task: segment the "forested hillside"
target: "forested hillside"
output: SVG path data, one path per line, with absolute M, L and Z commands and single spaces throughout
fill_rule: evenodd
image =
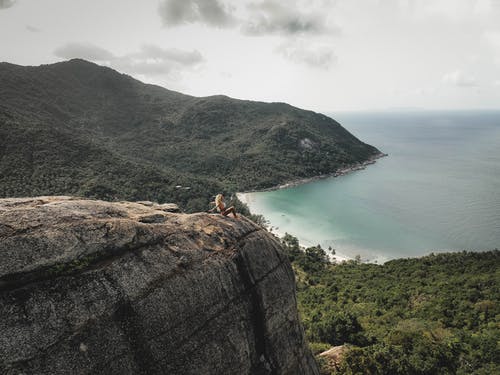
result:
M 156 86 L 144 84 L 108 68 L 79 59 L 36 67 L 28 67 L 0 63 L 0 196 L 31 196 L 45 194 L 73 194 L 106 199 L 146 199 L 180 203 L 186 210 L 203 209 L 210 196 L 220 191 L 230 192 L 271 187 L 291 180 L 334 172 L 339 168 L 365 161 L 380 152 L 373 147 L 362 143 L 332 119 L 324 115 L 299 109 L 283 103 L 267 103 L 238 100 L 222 96 L 199 98 L 181 94 Z
M 352 261 L 336 264 L 329 263 L 325 251 L 318 247 L 301 250 L 296 239 L 288 235 L 282 240 L 292 261 L 297 278 L 299 307 L 309 340 L 316 353 L 338 345 L 348 344 L 348 351 L 339 367 L 327 369 L 326 363 L 322 358 L 324 374 L 478 374 L 487 375 L 500 373 L 500 250 L 478 253 L 465 252 L 431 255 L 420 258 L 393 260 L 382 265 L 368 264 Z

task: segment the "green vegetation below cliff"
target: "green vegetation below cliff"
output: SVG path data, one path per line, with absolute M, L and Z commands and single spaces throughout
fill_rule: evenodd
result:
M 500 250 L 478 253 L 465 252 L 431 255 L 421 258 L 393 260 L 382 265 L 368 264 L 352 261 L 332 265 L 321 248 L 314 247 L 301 251 L 295 238 L 287 235 L 283 242 L 293 263 L 298 283 L 298 302 L 307 335 L 313 348 L 317 353 L 331 346 L 349 344 L 349 349 L 338 369 L 324 370 L 327 374 L 492 374 L 500 372 Z
M 186 211 L 205 209 L 211 195 L 221 191 L 228 193 L 245 190 L 266 188 L 292 180 L 333 172 L 342 167 L 364 161 L 379 153 L 377 149 L 360 141 L 332 119 L 321 114 L 299 109 L 283 103 L 266 103 L 233 99 L 225 96 L 193 97 L 143 83 L 110 69 L 81 60 L 71 61 L 36 67 L 27 67 L 4 63 L 0 65 L 0 197 L 69 194 L 105 199 L 150 200 L 179 203 Z

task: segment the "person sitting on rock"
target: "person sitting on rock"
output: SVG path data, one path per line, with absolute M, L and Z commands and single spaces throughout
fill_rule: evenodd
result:
M 215 210 L 216 208 L 218 212 L 220 212 L 223 216 L 227 216 L 231 213 L 233 214 L 234 218 L 238 218 L 234 206 L 227 208 L 224 202 L 224 197 L 222 194 L 218 194 L 215 199 L 215 206 L 211 211 Z

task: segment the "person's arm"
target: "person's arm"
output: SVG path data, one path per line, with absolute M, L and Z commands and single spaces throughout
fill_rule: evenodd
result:
M 212 207 L 212 208 L 208 210 L 208 212 L 212 212 L 217 209 L 217 206 L 215 205 L 215 201 L 212 201 L 209 203 L 214 205 L 214 207 Z

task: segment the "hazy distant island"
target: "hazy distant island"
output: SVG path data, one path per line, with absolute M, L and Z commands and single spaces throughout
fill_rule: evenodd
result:
M 284 103 L 267 103 L 233 99 L 225 96 L 193 97 L 152 85 L 145 84 L 109 68 L 78 59 L 35 67 L 0 63 L 0 174 L 0 197 L 69 194 L 104 199 L 155 200 L 161 202 L 176 202 L 188 211 L 205 210 L 212 196 L 221 190 L 227 193 L 264 189 L 298 180 L 335 173 L 382 155 L 376 148 L 360 141 L 333 119 L 321 114 L 296 108 Z

